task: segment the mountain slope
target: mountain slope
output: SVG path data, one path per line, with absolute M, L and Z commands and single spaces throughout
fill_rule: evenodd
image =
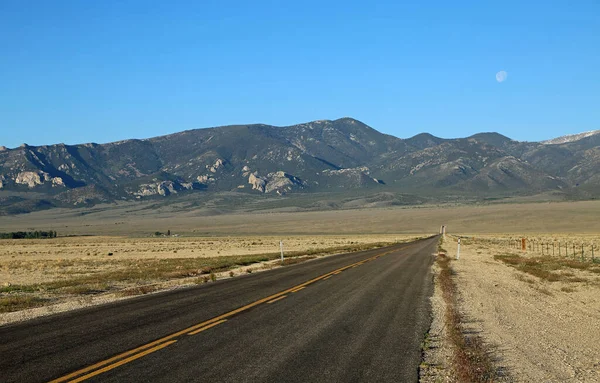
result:
M 286 127 L 276 127 L 262 124 L 229 126 L 194 130 L 143 140 L 134 139 L 106 144 L 56 145 L 35 147 L 26 145 L 13 149 L 0 148 L 0 212 L 20 212 L 56 206 L 77 206 L 117 200 L 136 200 L 152 198 L 170 198 L 174 195 L 231 191 L 249 194 L 274 194 L 358 191 L 381 193 L 410 193 L 424 197 L 445 194 L 479 198 L 490 196 L 505 196 L 556 191 L 567 193 L 584 185 L 591 196 L 600 184 L 600 134 L 585 134 L 552 144 L 514 141 L 497 133 L 480 133 L 467 138 L 443 139 L 424 133 L 408 139 L 401 139 L 381 133 L 359 121 L 349 118 L 322 120 Z

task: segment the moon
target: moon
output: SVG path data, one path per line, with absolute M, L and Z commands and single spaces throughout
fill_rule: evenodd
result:
M 496 73 L 496 78 L 497 82 L 501 83 L 505 81 L 506 80 L 508 76 L 507 72 L 502 70 Z

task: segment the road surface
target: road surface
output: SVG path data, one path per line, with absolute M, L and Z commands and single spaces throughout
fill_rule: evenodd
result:
M 406 244 L 349 254 L 328 257 L 295 265 L 190 288 L 143 296 L 124 301 L 36 319 L 26 322 L 0 327 L 0 382 L 193 382 L 409 382 L 418 380 L 418 366 L 421 360 L 421 343 L 430 323 L 429 297 L 433 290 L 430 269 L 438 239 L 434 237 Z

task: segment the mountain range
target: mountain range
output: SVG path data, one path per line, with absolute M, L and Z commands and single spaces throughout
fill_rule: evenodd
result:
M 361 194 L 386 193 L 418 196 L 421 200 L 452 196 L 478 199 L 551 193 L 574 198 L 596 198 L 600 190 L 600 130 L 539 142 L 519 142 L 497 133 L 480 133 L 466 138 L 444 139 L 425 133 L 406 139 L 384 134 L 351 117 L 334 120 L 323 120 L 285 127 L 256 124 L 197 129 L 143 140 L 135 139 L 103 144 L 29 146 L 25 144 L 13 149 L 0 147 L 0 214 L 13 214 L 60 206 L 87 206 L 104 202 L 162 199 L 175 201 L 177 197 L 229 192 L 251 195 L 293 196 L 314 193 L 336 194 L 351 191 Z

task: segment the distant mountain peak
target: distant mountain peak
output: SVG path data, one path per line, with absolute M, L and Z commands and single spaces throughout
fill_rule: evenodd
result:
M 480 132 L 482 133 L 478 133 L 471 136 L 468 138 L 478 138 L 491 137 L 498 138 L 506 140 L 511 140 L 510 138 L 499 133 L 495 132 Z
M 592 130 L 594 131 L 583 132 L 578 134 L 568 135 L 563 136 L 541 142 L 542 144 L 551 145 L 558 144 L 562 144 L 576 141 L 598 134 L 600 134 L 600 130 Z
M 357 123 L 365 124 L 360 121 L 351 117 L 344 117 L 340 118 L 333 121 L 340 122 Z
M 438 137 L 426 132 L 422 133 L 420 133 L 408 139 L 424 139 L 422 138 L 431 139 L 437 139 L 435 140 L 442 139 Z
M 445 140 L 441 138 L 435 136 L 429 133 L 421 133 L 405 140 L 406 143 L 416 148 L 420 149 L 424 149 L 430 147 L 436 146 L 444 142 Z
M 501 148 L 508 143 L 512 142 L 513 140 L 499 133 L 495 132 L 484 132 L 482 133 L 475 134 L 467 138 L 476 140 L 483 143 Z

